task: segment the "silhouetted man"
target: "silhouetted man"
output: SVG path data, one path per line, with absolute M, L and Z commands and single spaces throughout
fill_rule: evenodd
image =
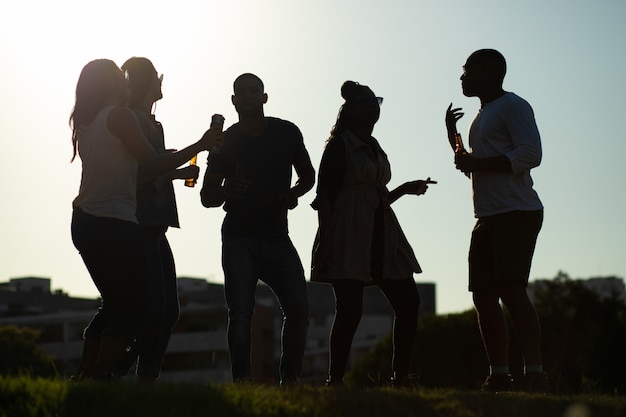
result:
M 222 261 L 225 278 L 225 294 L 229 314 L 228 339 L 233 381 L 248 381 L 251 376 L 251 319 L 254 311 L 256 286 L 259 279 L 263 280 L 272 290 L 279 301 L 283 315 L 282 350 L 280 365 L 280 383 L 290 385 L 300 377 L 308 325 L 308 296 L 302 264 L 288 235 L 287 210 L 295 208 L 299 198 L 314 186 L 315 172 L 304 144 L 301 132 L 293 123 L 273 117 L 265 117 L 263 107 L 267 100 L 263 83 L 256 75 L 245 73 L 235 80 L 232 101 L 239 116 L 239 122 L 230 127 L 224 134 L 224 145 L 220 153 L 210 155 L 201 193 L 202 204 L 206 207 L 224 206 L 226 213 L 222 228 Z M 298 177 L 295 187 L 291 187 L 293 167 Z
M 482 49 L 471 54 L 464 65 L 461 78 L 463 94 L 468 97 L 479 97 L 481 108 L 470 126 L 469 141 L 471 152 L 457 151 L 455 161 L 457 169 L 469 175 L 472 182 L 475 217 L 477 221 L 472 234 L 469 255 L 469 289 L 472 293 L 481 332 L 490 365 L 490 374 L 481 388 L 487 391 L 508 391 L 515 385 L 518 389 L 543 392 L 547 391 L 547 381 L 542 365 L 539 320 L 526 291 L 536 240 L 543 221 L 543 206 L 533 187 L 530 170 L 540 164 L 542 154 L 540 138 L 531 106 L 523 99 L 513 93 L 504 91 L 502 85 L 506 70 L 506 61 L 499 52 L 491 49 Z M 508 367 L 508 341 L 505 317 L 500 300 L 509 311 L 520 342 L 525 365 L 525 373 L 521 381 L 513 381 Z M 452 103 L 446 111 L 446 123 L 450 144 L 455 147 L 456 121 L 463 116 L 460 108 L 452 108 Z

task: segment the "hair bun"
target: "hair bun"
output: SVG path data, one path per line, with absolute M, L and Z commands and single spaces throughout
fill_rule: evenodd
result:
M 341 89 L 341 96 L 346 100 L 348 100 L 356 96 L 358 92 L 359 88 L 359 84 L 353 81 L 345 81 L 342 86 Z

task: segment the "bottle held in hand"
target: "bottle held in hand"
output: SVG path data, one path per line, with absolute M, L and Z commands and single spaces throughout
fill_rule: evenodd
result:
M 225 119 L 222 115 L 218 114 L 214 114 L 211 119 L 211 128 L 215 127 L 217 129 L 221 132 L 223 128 L 223 124 Z M 196 179 L 192 178 L 185 179 L 185 186 L 194 187 L 196 183 Z M 197 163 L 197 154 L 190 160 L 190 166 L 195 166 Z M 219 153 L 220 148 L 216 146 L 211 149 L 211 152 Z
M 460 133 L 455 133 L 455 147 L 454 152 L 457 154 L 466 154 L 467 152 L 465 148 Z
M 186 178 L 184 182 L 185 186 L 190 187 L 194 187 L 196 183 L 196 179 L 194 178 Z M 193 156 L 190 161 L 190 166 L 194 166 L 197 165 L 197 154 Z

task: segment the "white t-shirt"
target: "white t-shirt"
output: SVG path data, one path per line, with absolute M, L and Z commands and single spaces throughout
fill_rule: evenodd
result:
M 485 158 L 505 155 L 511 162 L 512 172 L 500 172 L 482 171 L 471 173 L 475 217 L 485 217 L 517 210 L 541 210 L 543 206 L 533 186 L 530 170 L 540 164 L 542 156 L 540 136 L 535 120 L 532 108 L 525 100 L 513 93 L 508 92 L 499 98 L 485 105 L 478 113 L 470 126 L 469 143 L 472 155 L 478 158 Z
M 100 217 L 110 217 L 137 223 L 136 212 L 137 161 L 127 150 L 120 139 L 116 137 L 108 130 L 107 123 L 108 115 L 114 106 L 108 106 L 101 110 L 90 125 L 82 127 L 78 135 L 78 152 L 82 161 L 82 174 L 79 192 L 72 205 L 81 209 L 88 214 Z

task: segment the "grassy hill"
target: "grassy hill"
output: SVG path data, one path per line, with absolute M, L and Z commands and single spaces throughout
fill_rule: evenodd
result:
M 27 377 L 11 378 L 0 377 L 0 417 L 102 417 L 107 416 L 158 417 L 163 416 L 190 417 L 194 416 L 229 417 L 275 416 L 279 417 L 332 417 L 339 416 L 378 417 L 382 416 L 461 417 L 626 417 L 626 397 L 605 395 L 556 396 L 549 395 L 531 395 L 519 393 L 496 395 L 469 391 L 417 389 L 396 390 L 389 388 L 380 388 L 359 390 L 347 388 L 301 387 L 286 389 L 257 385 L 169 385 L 141 386 L 124 383 L 70 383 L 59 380 L 31 379 Z

